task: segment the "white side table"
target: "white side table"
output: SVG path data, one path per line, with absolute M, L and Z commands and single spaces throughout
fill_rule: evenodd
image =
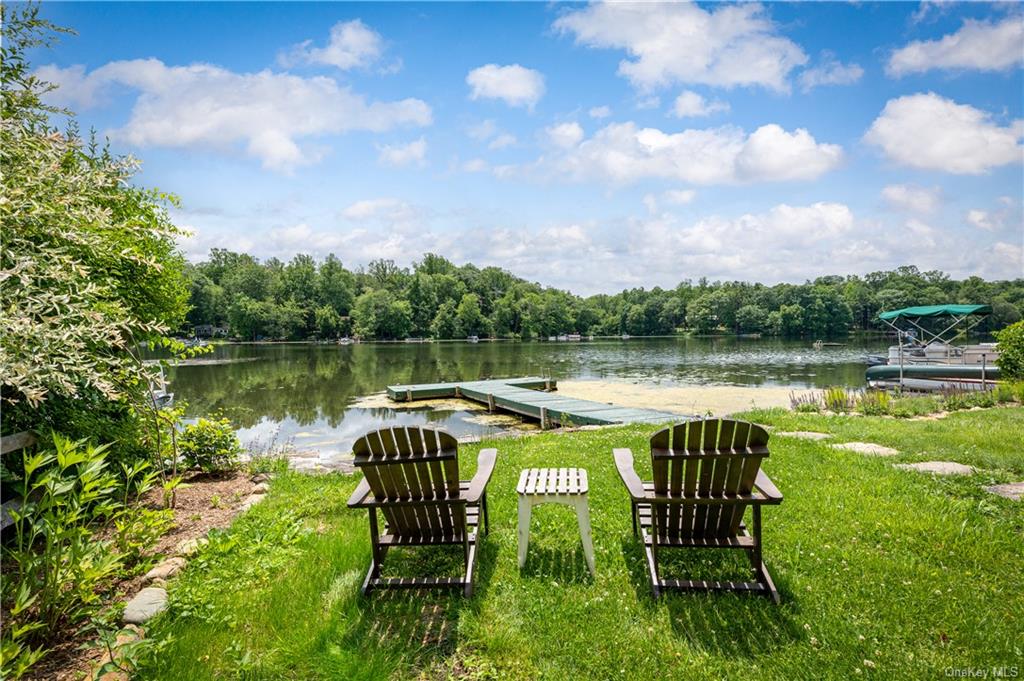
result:
M 592 576 L 596 576 L 588 503 L 588 481 L 586 469 L 574 468 L 533 468 L 522 470 L 517 488 L 518 500 L 518 561 L 520 569 L 525 565 L 528 549 L 531 512 L 533 506 L 545 503 L 559 503 L 571 506 L 575 509 L 585 557 Z

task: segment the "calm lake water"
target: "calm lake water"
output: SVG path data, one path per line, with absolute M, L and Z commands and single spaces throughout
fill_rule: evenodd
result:
M 480 422 L 478 410 L 454 408 L 401 410 L 352 406 L 358 399 L 384 390 L 387 385 L 546 374 L 558 379 L 603 379 L 667 385 L 767 385 L 809 388 L 837 385 L 860 387 L 864 382 L 864 353 L 886 348 L 884 339 L 855 342 L 839 347 L 812 348 L 809 341 L 796 341 L 728 338 L 698 339 L 655 338 L 551 343 L 482 342 L 477 344 L 463 343 L 320 345 L 298 344 L 244 344 L 219 346 L 202 360 L 227 360 L 223 363 L 173 367 L 167 376 L 177 401 L 187 403 L 188 417 L 221 412 L 239 426 L 239 435 L 245 444 L 293 443 L 298 450 L 316 452 L 324 466 L 351 450 L 351 443 L 364 432 L 385 423 L 442 426 L 457 436 L 486 434 L 501 427 Z

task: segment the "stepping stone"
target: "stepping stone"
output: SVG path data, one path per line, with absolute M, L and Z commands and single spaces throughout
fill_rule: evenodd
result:
M 895 467 L 907 470 L 912 470 L 940 475 L 971 475 L 974 471 L 973 467 L 954 462 L 942 461 L 931 461 L 926 462 L 903 464 L 895 464 Z
M 174 575 L 184 567 L 186 563 L 185 559 L 181 557 L 172 557 L 162 562 L 145 574 L 144 579 L 148 582 L 158 579 L 165 580 Z
M 831 434 L 809 431 L 794 431 L 790 432 L 777 432 L 773 434 L 774 436 L 789 437 L 799 439 L 818 441 L 830 438 Z
M 165 609 L 167 605 L 167 593 L 165 589 L 158 587 L 147 587 L 138 592 L 126 605 L 123 615 L 123 622 L 133 624 L 142 624 Z
M 846 450 L 873 456 L 895 456 L 899 454 L 898 450 L 873 443 L 855 442 L 844 443 L 831 445 L 832 448 Z
M 1024 482 L 1002 484 L 986 487 L 985 489 L 990 492 L 1015 501 L 1020 501 L 1024 495 Z

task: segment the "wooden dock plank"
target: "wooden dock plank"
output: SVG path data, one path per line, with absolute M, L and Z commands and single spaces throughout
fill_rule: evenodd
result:
M 538 420 L 543 409 L 549 422 L 561 425 L 569 423 L 576 425 L 607 425 L 623 423 L 664 423 L 686 419 L 677 414 L 648 409 L 639 409 L 568 397 L 549 392 L 542 392 L 547 387 L 556 389 L 556 381 L 537 377 L 514 378 L 470 381 L 451 383 L 417 384 L 387 386 L 388 397 L 397 401 L 404 401 L 445 397 L 459 397 L 488 405 L 493 404 L 495 408 Z

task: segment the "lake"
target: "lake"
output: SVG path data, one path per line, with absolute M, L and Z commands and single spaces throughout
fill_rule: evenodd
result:
M 216 346 L 212 353 L 201 356 L 202 364 L 172 367 L 167 376 L 178 403 L 187 403 L 186 416 L 193 417 L 219 412 L 233 420 L 244 443 L 256 447 L 288 442 L 326 466 L 351 450 L 352 442 L 367 430 L 386 423 L 442 426 L 457 436 L 482 435 L 509 427 L 508 423 L 497 423 L 477 408 L 450 401 L 431 407 L 397 410 L 382 400 L 363 400 L 393 384 L 424 383 L 510 376 L 547 375 L 557 379 L 622 381 L 668 385 L 785 386 L 797 389 L 839 385 L 862 388 L 864 381 L 864 353 L 884 350 L 887 341 L 878 338 L 855 341 L 841 347 L 812 348 L 810 341 L 730 338 L 644 338 L 565 342 L 453 342 L 414 344 L 394 343 L 339 345 L 291 344 L 237 344 Z

